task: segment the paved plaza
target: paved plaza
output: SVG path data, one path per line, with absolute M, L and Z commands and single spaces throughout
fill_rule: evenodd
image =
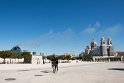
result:
M 124 63 L 122 62 L 80 62 L 78 63 L 60 63 L 59 66 L 59 71 L 57 73 L 53 74 L 52 71 L 51 64 L 40 65 L 24 64 L 0 64 L 0 83 L 124 83 Z

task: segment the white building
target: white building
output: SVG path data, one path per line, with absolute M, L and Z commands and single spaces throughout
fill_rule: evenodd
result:
M 98 46 L 97 45 L 97 44 L 95 40 L 93 38 L 93 41 L 92 41 L 90 46 L 87 46 L 85 50 L 85 54 L 90 54 L 94 56 L 114 56 L 115 52 L 113 47 L 111 38 L 109 38 L 108 37 L 107 44 L 105 44 L 105 40 L 103 36 L 100 41 L 100 44 L 102 45 Z
M 34 64 L 43 64 L 43 60 L 42 55 L 40 55 L 32 54 L 32 58 L 31 63 Z

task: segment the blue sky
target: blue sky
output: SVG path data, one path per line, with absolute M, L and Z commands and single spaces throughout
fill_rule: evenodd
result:
M 47 54 L 50 54 L 57 53 L 55 54 L 73 53 L 77 54 L 83 51 L 84 51 L 86 45 L 89 45 L 94 37 L 97 42 L 99 46 L 100 43 L 100 39 L 103 35 L 107 41 L 107 37 L 111 37 L 113 42 L 114 47 L 116 51 L 124 51 L 124 36 L 123 38 L 124 32 L 124 28 L 123 30 L 124 22 L 124 0 L 0 0 L 0 50 L 7 50 L 18 44 L 22 49 L 22 50 L 35 51 L 39 53 L 39 52 Z

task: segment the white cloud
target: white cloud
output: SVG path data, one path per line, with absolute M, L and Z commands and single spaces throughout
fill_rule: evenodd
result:
M 59 47 L 63 45 L 68 46 L 70 44 L 74 43 L 74 42 L 79 35 L 77 34 L 79 33 L 75 33 L 71 28 L 69 28 L 65 30 L 60 32 L 54 32 L 53 30 L 49 30 L 47 33 L 43 34 L 39 37 L 38 38 L 27 41 L 20 44 L 18 45 L 24 46 L 26 45 L 36 47 L 41 46 L 45 46 L 43 47 L 48 46 L 53 46 L 51 47 L 55 46 Z M 95 37 L 98 37 L 102 35 L 105 36 L 106 34 L 109 38 L 110 35 L 110 37 L 114 35 L 114 36 L 119 34 L 122 30 L 122 28 L 123 30 L 122 25 L 118 24 L 101 30 L 100 28 L 97 28 L 101 26 L 99 22 L 96 22 L 96 23 L 92 25 L 90 23 L 83 31 L 82 29 L 81 35 L 82 33 L 84 37 L 91 39 Z
M 104 34 L 112 36 L 119 35 L 117 34 L 121 33 L 122 29 L 122 25 L 120 24 L 118 24 L 107 28 L 104 32 Z
M 86 33 L 91 34 L 96 32 L 96 29 L 92 27 L 88 27 L 90 28 L 86 28 L 85 31 L 84 29 L 82 33 Z
M 89 24 L 85 29 L 81 31 L 81 35 L 82 34 L 86 36 L 90 37 L 96 34 L 97 32 L 98 34 L 98 29 L 101 25 L 99 21 L 98 21 L 94 24 Z
M 87 28 L 83 29 L 81 33 L 82 34 L 86 37 L 94 38 L 94 36 L 106 36 L 104 35 L 109 36 L 116 36 L 120 34 L 121 32 L 122 34 L 123 26 L 121 24 L 117 24 L 109 27 L 106 27 L 103 29 L 98 28 L 102 26 L 101 25 L 100 22 L 97 21 L 96 23 L 92 25 L 93 24 L 89 24 Z
M 71 42 L 73 39 L 75 34 L 71 28 L 67 29 L 65 31 L 56 33 L 55 34 L 54 39 L 54 43 L 52 43 L 56 46 L 66 45 L 73 42 Z
M 50 39 L 50 37 L 54 34 L 53 31 L 54 30 L 49 30 L 49 32 L 48 32 L 45 34 L 44 34 L 39 37 L 35 39 L 30 40 L 22 42 L 17 45 L 22 46 L 30 46 L 37 47 L 41 45 L 41 43 L 43 43 L 49 39 Z
M 94 26 L 95 27 L 100 27 L 101 25 L 98 20 Z
M 26 46 L 24 45 L 28 46 L 26 45 L 36 47 L 44 45 L 42 46 L 44 46 L 49 44 L 50 46 L 53 45 L 57 46 L 60 45 L 68 44 L 69 43 L 71 39 L 73 39 L 74 34 L 72 29 L 70 28 L 68 29 L 64 30 L 66 31 L 60 32 L 55 32 L 52 30 L 51 30 L 48 32 L 44 34 L 43 34 L 39 37 L 35 39 L 30 40 L 19 44 L 21 46 Z

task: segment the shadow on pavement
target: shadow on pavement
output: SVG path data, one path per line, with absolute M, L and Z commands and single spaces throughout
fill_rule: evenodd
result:
M 52 71 L 50 71 L 44 70 L 46 71 L 41 71 L 39 72 L 48 73 L 52 73 Z
M 17 70 L 20 71 L 31 71 L 29 70 Z
M 17 79 L 15 78 L 7 78 L 4 80 L 9 81 L 13 81 Z
M 33 75 L 36 76 L 44 76 L 42 75 Z
M 107 70 L 113 70 L 124 71 L 124 68 L 110 68 Z

